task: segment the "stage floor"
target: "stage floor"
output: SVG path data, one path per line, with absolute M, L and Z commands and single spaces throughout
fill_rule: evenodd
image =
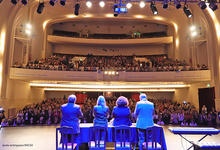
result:
M 1 128 L 0 133 L 0 150 L 55 150 L 55 141 L 56 127 L 58 126 L 30 126 L 28 127 L 13 127 Z M 168 131 L 168 126 L 165 126 L 164 129 L 165 136 L 167 147 L 168 150 L 185 150 L 188 148 L 189 144 L 178 135 L 175 135 Z M 209 136 L 204 139 L 204 141 L 209 142 L 213 142 L 220 143 L 220 134 L 217 135 Z M 196 141 L 202 137 L 202 135 L 188 135 L 190 136 L 186 136 L 193 141 Z

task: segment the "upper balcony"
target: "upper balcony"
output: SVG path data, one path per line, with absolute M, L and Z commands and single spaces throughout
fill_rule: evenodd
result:
M 105 72 L 101 71 L 96 72 L 78 71 L 64 71 L 44 70 L 30 69 L 14 68 L 10 68 L 10 76 L 9 74 L 10 79 L 18 79 L 28 81 L 38 80 L 53 81 L 114 81 L 135 82 L 188 82 L 196 82 L 211 81 L 211 71 L 209 70 L 186 71 L 182 71 L 176 72 L 177 71 L 161 72 L 131 72 L 119 71 L 117 75 L 115 72 L 113 76 L 113 74 L 106 74 Z

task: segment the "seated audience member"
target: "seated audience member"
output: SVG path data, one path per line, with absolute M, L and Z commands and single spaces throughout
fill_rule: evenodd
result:
M 106 107 L 106 102 L 104 97 L 103 96 L 99 96 L 97 100 L 97 104 L 98 105 L 94 106 L 93 116 L 94 114 L 94 121 L 93 119 L 94 126 L 99 125 L 99 126 L 103 126 L 107 127 L 108 123 L 108 119 L 107 119 L 109 115 L 109 109 L 107 105 Z
M 65 126 L 72 127 L 73 129 L 73 133 L 74 133 L 72 141 L 73 140 L 74 142 L 74 148 L 76 147 L 78 142 L 79 142 L 79 134 L 80 130 L 79 125 L 79 117 L 80 119 L 83 115 L 82 113 L 79 105 L 75 104 L 76 100 L 76 96 L 74 95 L 70 95 L 68 98 L 68 102 L 67 104 L 63 104 L 61 107 L 62 116 L 61 121 L 61 127 Z M 71 135 L 68 136 L 69 142 L 71 139 Z
M 143 144 L 145 140 L 145 133 L 147 128 L 152 126 L 154 125 L 153 118 L 154 108 L 154 104 L 151 102 L 147 100 L 147 98 L 146 94 L 140 94 L 140 100 L 141 101 L 137 102 L 135 110 L 135 116 L 137 117 L 137 121 L 136 126 L 138 129 L 139 135 L 139 150 L 142 150 L 143 148 Z
M 2 123 L 1 121 L 1 126 L 4 127 L 8 127 L 9 125 L 8 121 L 6 120 L 8 119 L 3 119 Z
M 131 115 L 129 107 L 128 108 L 129 103 L 127 98 L 123 96 L 121 96 L 117 99 L 116 104 L 117 106 L 114 107 L 113 110 L 112 114 L 114 119 L 113 124 L 113 126 L 117 126 L 124 125 L 129 126 L 131 125 L 131 121 L 130 119 Z

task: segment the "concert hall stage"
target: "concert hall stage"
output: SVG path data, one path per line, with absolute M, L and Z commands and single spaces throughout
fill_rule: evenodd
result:
M 55 140 L 56 142 L 56 128 L 60 126 L 27 126 L 25 127 L 11 127 L 1 128 L 0 133 L 0 150 L 55 150 L 56 145 Z M 181 137 L 170 132 L 168 129 L 169 126 L 164 126 L 166 127 L 163 127 L 165 135 L 166 144 L 168 150 L 183 150 L 187 149 L 186 146 L 188 147 L 189 145 L 185 140 L 181 139 Z M 217 135 L 209 136 L 204 139 L 205 142 L 214 142 L 219 143 L 220 141 L 220 134 Z M 202 135 L 187 135 L 190 139 L 194 141 L 198 140 L 201 136 Z

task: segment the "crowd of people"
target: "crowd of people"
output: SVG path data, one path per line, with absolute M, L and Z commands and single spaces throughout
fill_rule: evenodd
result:
M 194 106 L 188 102 L 184 103 L 180 103 L 174 102 L 170 100 L 164 99 L 148 99 L 154 103 L 154 116 L 153 114 L 154 123 L 161 125 L 166 125 L 173 124 L 171 125 L 189 126 L 217 126 L 217 120 L 220 115 L 213 109 L 208 112 L 205 105 L 199 113 Z M 1 123 L 2 126 L 12 126 L 35 125 L 44 125 L 59 124 L 61 120 L 61 105 L 67 102 L 67 100 L 64 96 L 64 98 L 54 98 L 45 100 L 40 103 L 28 105 L 22 109 L 18 111 L 16 117 L 8 118 L 2 118 L 3 114 L 0 113 Z M 94 114 L 93 109 L 96 104 L 96 98 L 87 98 L 84 103 L 80 105 L 83 115 L 81 119 L 81 123 L 92 123 L 94 119 Z M 113 110 L 116 105 L 116 97 L 106 98 L 106 104 L 109 108 L 109 113 L 108 122 L 112 122 L 113 114 Z M 128 98 L 129 106 L 131 114 L 130 117 L 132 123 L 136 123 L 136 118 L 134 114 L 136 102 L 137 101 L 131 98 Z
M 34 69 L 49 70 L 72 71 L 104 71 L 108 70 L 115 71 L 141 72 L 151 72 L 174 71 L 183 71 L 204 70 L 208 70 L 208 67 L 205 65 L 198 65 L 194 67 L 188 64 L 184 61 L 181 61 L 168 59 L 166 55 L 156 56 L 146 56 L 142 57 L 132 56 L 95 56 L 90 54 L 86 56 L 63 55 L 53 55 L 47 58 L 28 62 L 25 66 L 20 65 L 22 64 L 16 63 L 12 66 L 14 67 L 21 68 Z M 84 58 L 82 59 L 76 59 L 78 58 Z

